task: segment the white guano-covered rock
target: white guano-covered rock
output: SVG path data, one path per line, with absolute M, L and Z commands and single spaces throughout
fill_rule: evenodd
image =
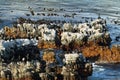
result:
M 78 41 L 76 40 L 81 41 L 86 35 L 78 33 L 67 32 L 63 32 L 61 35 L 61 42 L 63 45 L 67 45 L 73 41 Z
M 66 64 L 71 63 L 75 63 L 77 59 L 79 56 L 79 54 L 75 53 L 73 54 L 65 54 L 65 62 Z
M 66 31 L 70 31 L 74 28 L 73 27 L 71 23 L 64 23 L 63 26 L 63 30 Z

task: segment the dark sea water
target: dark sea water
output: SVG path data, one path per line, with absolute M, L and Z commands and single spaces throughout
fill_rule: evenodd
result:
M 64 20 L 69 22 L 70 21 L 76 22 L 76 21 L 80 22 L 82 17 L 86 17 L 91 18 L 89 17 L 96 18 L 97 18 L 99 14 L 100 14 L 102 18 L 106 19 L 107 21 L 108 31 L 109 29 L 112 40 L 112 44 L 120 44 L 120 41 L 115 41 L 115 37 L 120 35 L 120 25 L 114 24 L 113 21 L 114 20 L 120 19 L 120 0 L 0 0 L 0 28 L 4 27 L 6 25 L 10 26 L 12 22 L 16 21 L 16 19 L 20 17 L 29 18 L 35 20 L 41 19 L 54 20 Z M 94 68 L 93 66 L 94 71 L 92 76 L 89 77 L 89 80 L 120 80 L 120 64 L 115 64 L 101 65 L 97 65 L 93 64 Z M 67 14 L 71 15 L 73 14 L 77 14 L 73 17 L 75 18 L 69 17 L 64 17 L 62 16 Z M 34 16 L 31 15 L 28 7 L 31 7 L 35 14 Z M 60 16 L 48 16 L 46 15 L 50 13 L 56 13 Z M 45 10 L 46 7 L 46 9 L 53 8 L 55 9 L 52 11 Z M 40 14 L 44 13 L 45 15 L 46 16 L 40 15 L 38 15 L 38 13 Z M 30 14 L 29 16 L 26 16 L 26 14 Z M 84 19 L 83 20 L 84 22 Z

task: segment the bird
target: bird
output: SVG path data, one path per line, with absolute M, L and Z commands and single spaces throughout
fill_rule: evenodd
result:
M 32 8 L 30 7 L 28 7 L 29 10 L 32 15 L 34 16 L 35 14 Z

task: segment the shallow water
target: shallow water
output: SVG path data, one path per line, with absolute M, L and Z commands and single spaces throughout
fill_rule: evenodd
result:
M 82 20 L 84 23 L 84 19 L 82 19 L 82 17 L 97 18 L 99 13 L 100 15 L 101 13 L 101 17 L 106 19 L 108 23 L 107 22 L 108 28 L 108 29 L 110 32 L 110 33 L 112 40 L 112 44 L 120 44 L 120 41 L 116 41 L 115 38 L 115 37 L 120 35 L 120 26 L 112 23 L 113 20 L 118 19 L 120 18 L 120 0 L 0 0 L 0 28 L 1 28 L 6 25 L 11 25 L 12 22 L 16 21 L 17 18 L 22 17 L 26 18 L 30 18 L 34 20 L 40 19 L 55 20 L 65 20 L 69 22 L 69 21 L 73 22 L 78 21 L 78 22 Z M 88 80 L 120 80 L 120 64 L 116 65 L 94 65 L 94 71 L 92 76 L 88 78 L 90 79 Z M 34 10 L 35 14 L 34 16 L 31 15 L 29 10 L 28 8 L 29 6 Z M 75 13 L 77 14 L 73 17 L 75 18 L 69 17 L 63 17 L 63 15 L 67 14 L 71 15 L 73 14 Z M 56 13 L 60 16 L 48 16 L 46 15 L 50 13 Z M 54 11 L 48 11 L 43 9 L 45 8 L 53 8 L 56 10 Z M 45 16 L 41 15 L 37 15 L 37 13 L 45 13 Z M 26 14 L 30 14 L 30 16 L 26 16 Z M 59 10 L 62 9 L 64 10 Z
M 92 76 L 89 77 L 89 80 L 120 80 L 120 64 L 108 64 L 104 65 L 106 64 L 101 65 L 97 65 L 93 64 L 93 72 Z

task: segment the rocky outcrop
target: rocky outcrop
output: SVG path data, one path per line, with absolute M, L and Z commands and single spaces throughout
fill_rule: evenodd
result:
M 10 27 L 5 26 L 0 33 L 2 39 L 24 38 L 36 38 L 40 39 L 39 38 L 45 41 L 55 41 L 56 36 L 59 36 L 62 44 L 65 45 L 69 44 L 72 41 L 84 41 L 84 38 L 89 41 L 94 41 L 92 40 L 98 39 L 102 37 L 107 39 L 108 37 L 109 39 L 109 33 L 107 31 L 106 23 L 104 19 L 98 19 L 90 23 L 83 23 L 73 24 L 73 25 L 70 23 L 65 23 L 61 25 L 60 24 L 56 24 L 50 23 L 49 25 L 47 24 L 38 24 L 34 22 L 34 23 L 31 21 L 27 21 L 27 20 L 23 22 L 17 22 L 19 23 L 15 26 L 8 28 Z
M 6 63 L 0 62 L 0 80 L 50 80 L 48 79 L 53 80 L 74 80 L 78 79 L 78 80 L 87 78 L 89 76 L 92 74 L 92 65 L 82 58 L 83 56 L 76 53 L 74 54 L 70 53 L 66 55 L 64 60 L 62 60 L 64 65 L 58 64 L 57 61 L 59 56 L 57 56 L 57 59 L 55 55 L 56 55 L 53 50 L 45 50 L 45 52 L 44 52 L 42 57 L 38 59 L 31 58 L 28 62 L 28 59 L 26 62 L 25 58 L 22 58 L 22 60 L 11 61 L 8 63 Z M 68 64 L 68 60 L 72 61 Z M 78 56 L 73 56 L 76 54 Z M 72 55 L 72 60 L 71 58 Z M 69 60 L 68 58 L 69 56 Z M 61 59 L 60 57 L 59 59 Z M 82 70 L 82 74 L 81 72 Z
M 0 58 L 2 58 L 3 62 L 8 62 L 9 63 L 11 61 L 22 60 L 22 58 L 25 58 L 26 60 L 30 60 L 30 58 L 35 58 L 33 59 L 37 58 L 37 55 L 39 55 L 39 49 L 36 45 L 37 41 L 33 39 L 32 40 L 26 39 L 14 39 L 16 40 L 12 40 L 8 41 L 10 40 L 4 41 L 6 40 L 0 40 Z
M 62 49 L 66 51 L 72 51 L 77 49 L 78 51 L 82 51 L 85 56 L 89 58 L 93 57 L 96 60 L 95 58 L 98 58 L 100 60 L 109 62 L 110 61 L 119 61 L 119 59 L 117 57 L 119 50 L 114 48 L 114 46 L 110 49 L 109 47 L 111 43 L 111 40 L 109 32 L 107 30 L 106 21 L 103 19 L 97 19 L 89 23 L 79 23 L 77 24 L 65 23 L 61 25 L 59 24 L 53 24 L 52 22 L 46 23 L 43 20 L 43 24 L 42 22 L 41 24 L 42 20 L 37 22 L 20 18 L 18 21 L 17 25 L 12 27 L 5 27 L 0 31 L 1 39 L 8 40 L 14 39 L 27 38 L 31 40 L 31 39 L 36 38 L 36 44 L 39 49 L 46 49 L 51 48 L 56 49 Z M 4 49 L 4 47 L 0 48 L 3 49 Z M 105 56 L 108 55 L 110 56 Z
M 1 63 L 0 70 L 1 74 L 0 79 L 4 80 L 5 79 L 9 78 L 9 80 L 27 80 L 25 79 L 32 80 L 40 80 L 38 79 L 44 80 L 48 79 L 55 80 L 81 80 L 86 78 L 92 74 L 92 65 L 87 62 L 87 61 L 100 62 L 115 63 L 120 62 L 120 47 L 119 45 L 115 45 L 110 48 L 111 40 L 109 32 L 107 30 L 106 21 L 103 19 L 96 19 L 96 20 L 89 23 L 83 23 L 73 24 L 69 23 L 59 24 L 55 24 L 50 22 L 38 21 L 37 22 L 29 20 L 24 19 L 20 19 L 22 20 L 18 21 L 17 25 L 12 27 L 7 27 L 7 26 L 0 30 L 0 58 L 2 62 Z M 63 50 L 63 54 L 61 53 L 60 55 L 55 53 L 55 52 L 47 49 L 56 49 Z M 42 53 L 39 52 L 42 50 L 46 50 L 44 49 L 48 50 Z M 82 54 L 86 57 L 81 56 Z M 83 52 L 79 54 L 78 53 L 80 52 Z M 74 51 L 78 51 L 78 52 L 74 52 Z

